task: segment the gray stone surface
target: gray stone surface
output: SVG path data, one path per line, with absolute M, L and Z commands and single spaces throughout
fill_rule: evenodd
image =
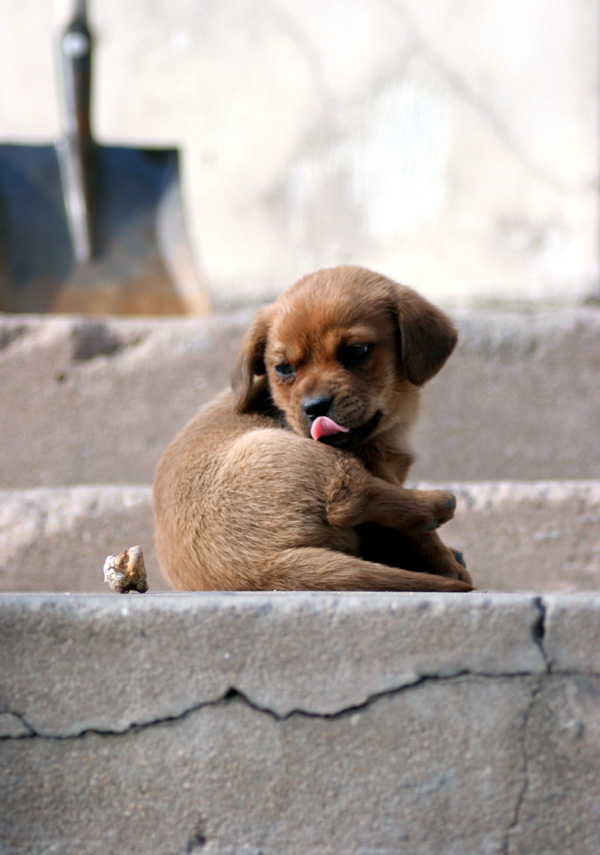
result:
M 17 855 L 42 852 L 81 853 L 119 852 L 170 855 L 188 852 L 233 853 L 407 853 L 467 855 L 596 855 L 600 842 L 596 799 L 600 780 L 600 676 L 594 642 L 600 631 L 600 598 L 460 595 L 209 594 L 83 597 L 0 596 L 0 725 L 0 851 Z M 557 666 L 570 627 L 583 636 L 575 670 Z
M 600 482 L 539 481 L 527 483 L 520 482 L 450 483 L 445 485 L 458 496 L 456 517 L 442 528 L 441 533 L 445 542 L 463 551 L 478 587 L 489 590 L 568 591 L 596 591 L 600 589 Z
M 150 321 L 83 320 L 77 318 L 0 316 L 0 399 L 0 480 L 4 488 L 105 482 L 112 483 L 151 482 L 159 456 L 179 428 L 211 396 L 228 383 L 236 350 L 252 313 L 245 312 L 241 324 L 235 315 L 201 321 L 190 320 Z
M 15 591 L 86 592 L 108 590 L 103 579 L 103 567 L 106 556 L 118 554 L 131 546 L 140 545 L 143 551 L 150 589 L 154 591 L 169 590 L 159 570 L 154 550 L 151 488 L 147 486 L 104 485 L 100 487 L 83 485 L 66 488 L 47 488 L 11 491 L 0 491 L 0 591 Z
M 600 311 L 590 308 L 571 313 L 489 314 L 470 313 L 456 316 L 462 340 L 458 349 L 438 376 L 426 387 L 423 414 L 415 432 L 415 444 L 421 458 L 413 469 L 414 477 L 462 480 L 519 480 L 600 478 L 600 394 Z
M 250 708 L 238 697 L 219 707 L 204 707 L 181 721 L 113 736 L 89 734 L 76 740 L 21 739 L 1 744 L 4 851 L 20 855 L 56 850 L 67 855 L 113 852 L 170 855 L 199 852 L 233 855 L 337 855 L 341 853 L 454 853 L 502 853 L 522 787 L 521 746 L 523 723 L 533 690 L 527 680 L 498 682 L 465 678 L 443 685 L 433 683 L 380 701 L 358 712 L 327 718 L 295 715 L 282 721 Z M 560 849 L 562 855 L 576 850 Z
M 546 664 L 537 640 L 542 613 L 534 597 L 484 594 L 469 598 L 379 595 L 299 594 L 213 594 L 186 595 L 24 596 L 6 596 L 0 603 L 4 711 L 17 712 L 34 732 L 48 736 L 74 736 L 88 730 L 119 732 L 159 719 L 178 718 L 194 708 L 223 699 L 233 690 L 254 706 L 284 718 L 294 711 L 323 716 L 365 704 L 369 698 L 415 683 L 428 676 L 449 677 L 465 672 L 489 675 L 544 672 Z M 472 643 L 485 635 L 485 645 Z
M 421 487 L 447 487 L 459 496 L 456 517 L 442 529 L 444 541 L 464 552 L 476 586 L 481 590 L 550 592 L 599 590 L 600 582 L 600 481 L 590 482 L 557 482 L 417 483 Z M 85 485 L 76 487 L 0 492 L 0 591 L 92 592 L 106 590 L 101 572 L 106 556 L 139 544 L 143 549 L 151 592 L 169 589 L 159 571 L 153 545 L 153 528 L 150 486 Z
M 545 611 L 545 623 L 548 633 L 546 648 L 548 658 L 553 668 L 557 670 L 586 673 L 591 670 L 595 673 L 600 673 L 600 646 L 597 631 L 597 613 L 599 596 L 596 592 L 592 597 L 588 594 L 565 598 L 558 595 L 544 596 Z
M 575 854 L 600 852 L 600 822 L 598 814 L 600 723 L 600 681 L 596 669 L 594 677 L 578 674 L 543 681 L 536 690 L 528 711 L 523 743 L 523 766 L 525 770 L 525 780 L 508 837 L 508 852 L 523 855 L 531 853 L 571 853 Z M 599 629 L 597 624 L 595 630 L 597 639 Z M 571 631 L 578 632 L 575 625 Z
M 238 345 L 252 315 L 251 308 L 202 320 L 84 320 L 76 318 L 0 317 L 0 487 L 13 488 L 90 483 L 150 483 L 161 452 L 186 421 L 221 388 L 227 385 Z M 594 393 L 600 382 L 600 310 L 592 308 L 557 312 L 458 313 L 462 344 L 441 372 L 425 389 L 423 412 L 414 437 L 419 457 L 411 475 L 418 479 L 452 480 L 600 478 L 600 396 Z

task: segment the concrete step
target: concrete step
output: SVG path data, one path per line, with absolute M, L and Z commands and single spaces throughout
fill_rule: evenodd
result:
M 323 855 L 411 852 L 426 855 L 449 853 L 596 855 L 600 847 L 597 795 L 600 785 L 600 597 L 587 595 L 457 594 L 266 594 L 112 595 L 0 595 L 0 851 L 8 853 L 60 852 L 64 855 L 196 853 Z
M 234 357 L 254 310 L 245 309 L 201 320 L 189 319 L 136 320 L 0 315 L 0 486 L 6 489 L 92 483 L 151 483 L 158 458 L 175 433 L 217 390 L 228 384 Z M 425 388 L 423 414 L 415 438 L 419 458 L 411 474 L 413 478 L 460 481 L 600 478 L 600 310 L 589 307 L 556 311 L 503 312 L 454 312 L 462 342 L 442 372 Z
M 458 495 L 457 516 L 441 530 L 444 541 L 464 552 L 478 590 L 519 591 L 584 591 L 600 589 L 600 481 L 574 481 L 502 482 L 479 483 L 451 482 L 416 482 L 420 488 L 445 487 Z M 153 547 L 151 491 L 150 485 L 82 485 L 71 487 L 0 491 L 0 591 L 92 592 L 105 590 L 102 571 L 105 558 L 136 544 L 143 546 L 151 592 L 168 588 L 160 574 Z
M 142 545 L 151 591 L 162 591 L 170 589 L 160 573 L 154 551 L 151 487 L 146 485 L 103 485 L 97 486 L 84 485 L 74 487 L 0 491 L 0 591 L 90 592 L 107 590 L 102 573 L 105 557 L 117 554 L 133 545 Z

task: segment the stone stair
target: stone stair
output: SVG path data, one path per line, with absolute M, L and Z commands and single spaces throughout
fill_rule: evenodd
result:
M 525 482 L 496 481 L 490 482 L 444 482 L 443 486 L 457 493 L 460 513 L 444 527 L 444 540 L 465 553 L 479 590 L 502 591 L 573 592 L 600 589 L 600 483 L 596 481 L 547 481 Z M 81 485 L 77 486 L 0 491 L 0 535 L 2 546 L 0 565 L 2 591 L 99 592 L 104 589 L 102 571 L 105 557 L 137 544 L 143 547 L 150 591 L 166 591 L 169 587 L 159 572 L 153 546 L 151 485 Z M 422 488 L 433 487 L 433 482 L 417 482 Z
M 182 855 L 204 851 L 213 855 L 359 855 L 408 853 L 420 855 L 596 855 L 599 850 L 600 686 L 600 597 L 587 594 L 315 594 L 305 593 L 229 594 L 211 593 L 176 595 L 0 595 L 0 852 L 15 855 L 46 852 L 64 855 Z
M 176 430 L 227 380 L 233 357 L 251 314 L 249 309 L 204 320 L 130 320 L 0 316 L 0 854 L 142 855 L 325 855 L 411 852 L 420 855 L 597 855 L 600 845 L 598 816 L 600 691 L 600 474 L 600 311 L 582 308 L 552 312 L 458 312 L 461 347 L 425 394 L 414 482 L 452 488 L 459 497 L 457 516 L 444 528 L 447 541 L 464 551 L 479 591 L 469 595 L 260 593 L 166 594 L 152 546 L 151 483 L 156 461 Z M 106 592 L 102 572 L 105 557 L 139 543 L 145 551 L 151 594 L 122 596 Z
M 245 309 L 204 319 L 92 319 L 52 316 L 0 316 L 0 591 L 103 591 L 103 558 L 137 543 L 144 549 L 151 590 L 166 590 L 153 553 L 150 486 L 159 456 L 177 430 L 228 380 L 233 358 L 253 310 Z M 411 475 L 415 482 L 450 487 L 460 497 L 456 517 L 445 529 L 445 539 L 464 552 L 479 590 L 579 591 L 598 588 L 600 571 L 600 310 L 591 307 L 554 310 L 456 312 L 462 343 L 440 375 L 426 387 L 422 417 L 415 438 L 419 457 Z

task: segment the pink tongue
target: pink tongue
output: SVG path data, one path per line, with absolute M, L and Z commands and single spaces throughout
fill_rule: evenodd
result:
M 314 421 L 311 427 L 311 436 L 314 440 L 318 440 L 323 437 L 331 436 L 340 433 L 345 433 L 349 432 L 349 429 L 337 424 L 331 419 L 325 416 L 321 416 Z

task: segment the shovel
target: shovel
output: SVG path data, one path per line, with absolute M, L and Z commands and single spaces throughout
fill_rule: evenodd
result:
M 185 231 L 180 185 L 179 157 L 176 149 L 144 149 L 96 145 L 90 127 L 90 101 L 93 43 L 88 25 L 85 0 L 77 0 L 74 16 L 60 36 L 60 76 L 64 133 L 54 146 L 0 145 L 0 310 L 15 312 L 69 312 L 95 314 L 206 314 L 210 308 L 209 289 L 198 274 Z

